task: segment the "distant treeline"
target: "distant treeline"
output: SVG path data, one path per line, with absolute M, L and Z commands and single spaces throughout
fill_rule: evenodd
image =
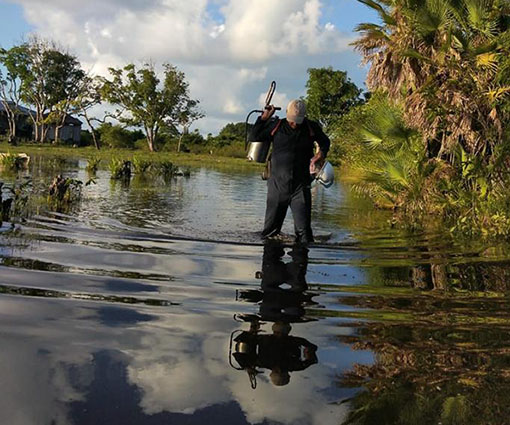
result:
M 242 158 L 246 156 L 245 149 L 245 122 L 229 123 L 222 128 L 216 136 L 209 134 L 205 137 L 197 130 L 183 133 L 175 129 L 165 129 L 158 134 L 155 144 L 159 150 L 176 152 L 177 151 L 200 154 L 205 153 L 217 155 Z M 102 123 L 95 130 L 97 139 L 102 146 L 113 148 L 122 148 L 148 150 L 145 133 L 138 129 L 133 130 L 126 128 L 120 124 Z M 93 145 L 93 139 L 90 131 L 84 130 L 82 134 L 80 146 L 86 146 Z

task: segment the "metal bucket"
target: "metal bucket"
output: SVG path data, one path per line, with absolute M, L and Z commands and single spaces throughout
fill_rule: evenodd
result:
M 250 161 L 254 161 L 260 163 L 265 163 L 267 159 L 269 151 L 270 146 L 270 142 L 250 142 L 249 144 L 247 158 Z
M 250 352 L 251 350 L 251 348 L 249 344 L 245 342 L 238 342 L 236 345 L 236 352 L 245 354 Z

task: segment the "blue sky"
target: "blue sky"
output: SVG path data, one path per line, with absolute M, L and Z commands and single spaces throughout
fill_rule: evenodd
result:
M 21 39 L 23 35 L 28 33 L 32 30 L 32 26 L 26 21 L 23 15 L 23 9 L 20 5 L 8 3 L 4 1 L 0 0 L 0 46 L 5 47 L 9 47 L 12 45 L 17 43 Z
M 365 22 L 374 22 L 377 18 L 377 14 L 367 7 L 355 0 L 328 0 L 323 1 L 324 7 L 324 14 L 323 21 L 326 17 L 330 17 L 332 23 L 334 23 L 340 30 L 351 32 L 358 23 Z
M 360 58 L 348 44 L 356 37 L 352 30 L 360 22 L 374 21 L 377 17 L 369 8 L 355 0 L 210 0 L 94 0 L 85 1 L 77 0 L 0 0 L 0 46 L 8 47 L 19 42 L 23 36 L 33 32 L 56 41 L 77 55 L 86 69 L 98 74 L 105 74 L 108 67 L 149 60 L 158 63 L 168 62 L 176 65 L 185 72 L 189 80 L 192 95 L 200 100 L 207 117 L 197 124 L 201 131 L 216 133 L 225 123 L 241 121 L 246 111 L 256 107 L 267 88 L 268 81 L 276 79 L 278 83 L 276 99 L 283 105 L 290 99 L 304 95 L 308 68 L 328 66 L 346 71 L 356 84 L 363 86 L 367 69 L 360 68 Z

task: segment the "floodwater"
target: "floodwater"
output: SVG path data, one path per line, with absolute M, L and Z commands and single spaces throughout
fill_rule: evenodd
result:
M 265 185 L 257 172 L 230 172 L 220 169 L 192 169 L 191 176 L 169 179 L 134 177 L 129 184 L 110 181 L 108 171 L 100 170 L 94 184 L 84 187 L 82 202 L 66 212 L 41 207 L 14 224 L 4 222 L 0 229 L 0 423 L 12 425 L 189 424 L 502 424 L 509 423 L 510 338 L 509 301 L 510 268 L 505 248 L 454 243 L 445 231 L 404 231 L 390 225 L 390 216 L 352 198 L 342 185 L 314 189 L 313 222 L 321 242 L 309 249 L 275 244 L 263 246 L 258 239 L 265 206 Z M 35 160 L 20 179 L 32 176 L 34 188 L 45 188 L 50 178 L 63 170 L 65 175 L 88 181 L 84 161 Z M 0 180 L 12 185 L 15 176 L 0 174 Z M 284 232 L 293 233 L 290 212 Z

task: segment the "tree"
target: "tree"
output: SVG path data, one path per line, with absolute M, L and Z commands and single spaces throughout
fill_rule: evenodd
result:
M 119 125 L 114 125 L 110 123 L 106 122 L 100 125 L 97 130 L 100 136 L 101 142 L 102 144 L 110 147 L 111 148 L 124 148 L 133 149 L 135 146 L 135 138 L 133 134 L 128 130 Z
M 222 128 L 216 137 L 212 138 L 212 143 L 219 147 L 230 145 L 236 142 L 240 142 L 244 143 L 246 130 L 246 126 L 245 122 L 240 122 L 236 123 L 229 123 Z
M 64 53 L 57 50 L 52 50 L 47 53 L 51 65 L 48 88 L 50 91 L 48 95 L 49 102 L 48 106 L 50 110 L 45 119 L 45 123 L 55 125 L 54 141 L 58 142 L 60 129 L 65 125 L 65 121 L 69 113 L 75 104 L 77 99 L 87 87 L 86 75 L 76 57 L 68 53 Z
M 93 126 L 92 121 L 105 122 L 89 116 L 89 111 L 90 109 L 100 104 L 102 100 L 101 91 L 102 84 L 99 78 L 93 78 L 89 76 L 85 76 L 82 81 L 82 88 L 79 92 L 73 103 L 73 108 L 76 114 L 84 118 L 90 129 L 95 148 L 100 150 L 100 143 L 97 135 L 97 131 Z
M 347 72 L 334 70 L 330 67 L 326 68 L 312 68 L 308 69 L 309 78 L 306 85 L 307 89 L 307 93 L 305 98 L 308 116 L 312 119 L 319 121 L 325 128 L 326 132 L 330 131 L 333 123 L 342 115 L 348 112 L 350 108 L 360 103 L 360 96 L 362 92 L 347 76 Z
M 180 152 L 182 140 L 185 135 L 189 134 L 189 129 L 192 123 L 205 116 L 201 111 L 197 109 L 198 101 L 194 100 L 188 99 L 185 105 L 182 110 L 178 116 L 178 123 L 182 126 L 182 131 L 178 141 L 177 152 Z
M 119 121 L 128 126 L 140 127 L 144 129 L 150 151 L 154 151 L 156 147 L 155 143 L 160 130 L 165 127 L 174 127 L 187 121 L 183 117 L 191 118 L 199 102 L 190 99 L 189 94 L 188 84 L 185 80 L 185 74 L 170 64 L 163 64 L 164 73 L 162 82 L 157 75 L 153 64 L 145 64 L 138 70 L 134 64 L 129 64 L 122 69 L 110 68 L 111 80 L 103 79 L 102 94 L 107 101 L 118 107 L 117 114 Z
M 10 49 L 11 54 L 6 56 L 12 61 L 12 66 L 16 71 L 16 78 L 19 82 L 20 100 L 27 105 L 35 108 L 35 114 L 29 114 L 34 124 L 35 139 L 41 142 L 45 140 L 49 123 L 55 124 L 55 135 L 58 139 L 58 131 L 62 126 L 71 104 L 81 86 L 81 81 L 85 75 L 76 56 L 64 51 L 51 41 L 33 37 L 29 41 Z
M 362 37 L 354 44 L 370 65 L 367 82 L 370 88 L 384 88 L 394 100 L 403 101 L 406 121 L 422 133 L 426 142 L 437 144 L 437 149 L 432 149 L 436 156 L 453 162 L 456 150 L 461 146 L 467 153 L 476 155 L 483 152 L 488 160 L 492 151 L 506 139 L 506 129 L 510 123 L 509 110 L 510 80 L 510 36 L 510 3 L 506 0 L 358 0 L 378 12 L 381 24 L 367 23 L 357 26 Z
M 9 143 L 15 144 L 16 140 L 16 132 L 22 93 L 21 88 L 24 74 L 24 70 L 21 64 L 26 63 L 28 51 L 24 45 L 12 47 L 11 49 L 0 49 L 0 64 L 5 68 L 5 75 L 0 71 L 0 101 L 6 114 L 9 130 L 8 137 Z

